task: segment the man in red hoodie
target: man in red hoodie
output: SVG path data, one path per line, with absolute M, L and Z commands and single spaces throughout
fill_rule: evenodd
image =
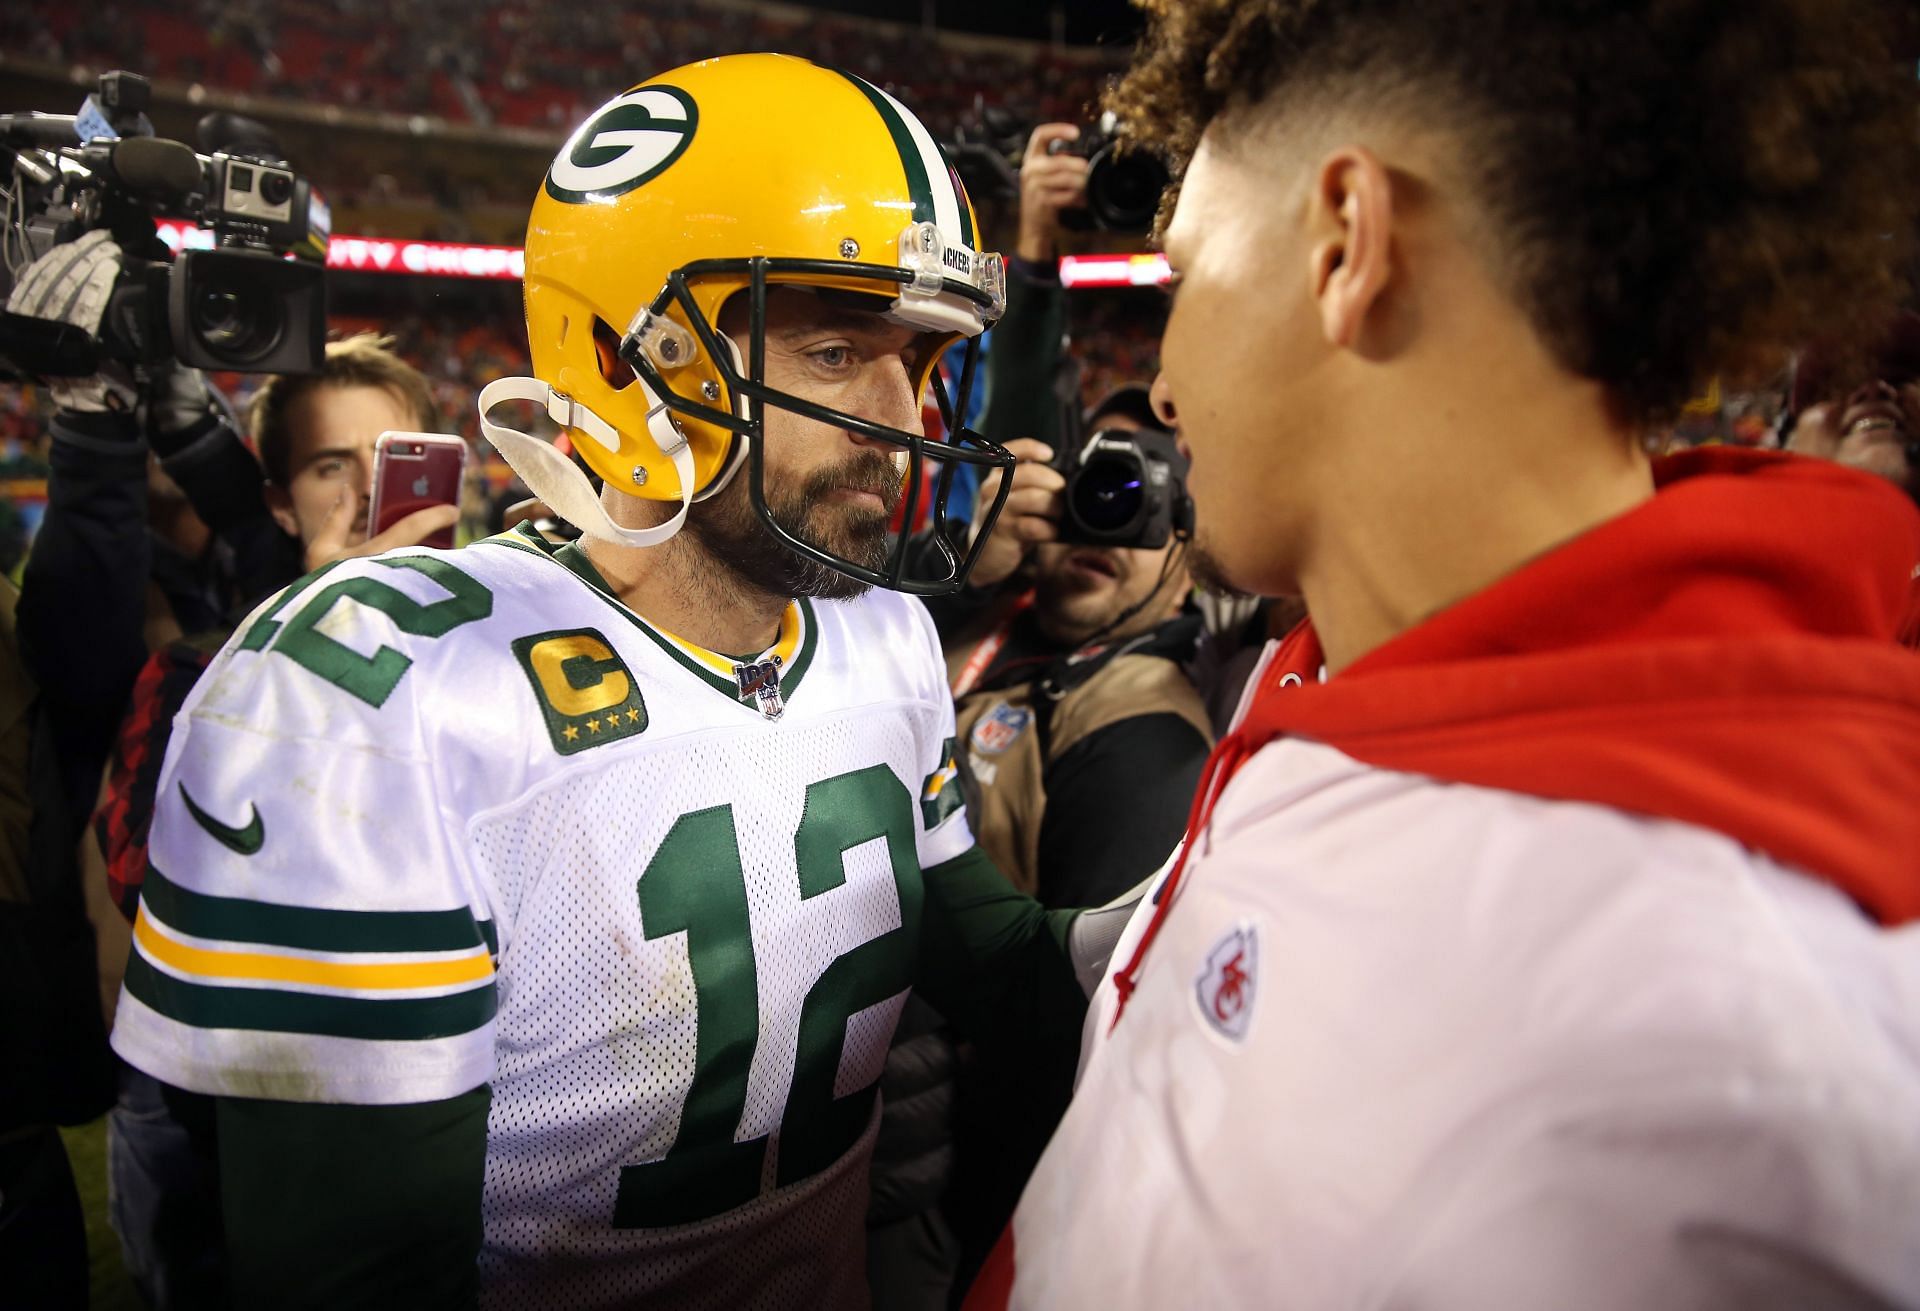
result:
M 1730 450 L 1651 460 L 1641 437 L 1712 373 L 1739 370 L 1791 341 L 1884 323 L 1915 229 L 1914 79 L 1876 41 L 1871 3 L 1704 0 L 1158 0 L 1140 59 L 1113 99 L 1136 139 L 1169 153 L 1183 180 L 1164 237 L 1178 289 L 1163 354 L 1214 571 L 1245 591 L 1304 595 L 1313 620 L 1271 653 L 1201 786 L 1184 852 L 1133 921 L 1090 1017 L 1079 1090 L 974 1301 L 1020 1307 L 1611 1308 L 1916 1305 L 1920 1292 L 1920 661 L 1891 640 L 1920 538 L 1914 507 L 1889 483 L 1831 463 Z

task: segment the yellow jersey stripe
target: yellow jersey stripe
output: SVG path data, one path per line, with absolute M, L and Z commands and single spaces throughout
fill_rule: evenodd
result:
M 142 908 L 135 922 L 134 936 L 144 954 L 154 961 L 180 973 L 206 978 L 292 983 L 352 989 L 410 989 L 482 982 L 492 976 L 493 966 L 484 945 L 468 956 L 428 962 L 368 964 L 286 957 L 263 952 L 216 950 L 184 944 L 165 937 L 153 927 Z
M 790 602 L 782 617 L 777 641 L 761 659 L 778 656 L 784 667 L 790 667 L 801 644 L 803 626 L 802 613 L 797 603 Z M 732 678 L 735 660 L 688 641 L 656 625 L 650 625 L 653 629 L 677 648 L 704 667 L 725 678 Z

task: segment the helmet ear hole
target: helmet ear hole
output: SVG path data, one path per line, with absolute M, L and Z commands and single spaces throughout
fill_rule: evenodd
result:
M 637 377 L 632 368 L 621 359 L 618 352 L 620 336 L 604 319 L 595 316 L 593 328 L 593 340 L 599 370 L 604 381 L 616 391 L 621 390 L 635 382 Z

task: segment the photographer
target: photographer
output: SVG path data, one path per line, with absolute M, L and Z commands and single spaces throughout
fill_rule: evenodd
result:
M 1050 905 L 1097 905 L 1118 896 L 1154 870 L 1178 838 L 1209 739 L 1205 707 L 1178 665 L 1191 656 L 1201 624 L 1190 604 L 1184 534 L 1170 525 L 1136 545 L 1085 521 L 1095 513 L 1110 513 L 1117 494 L 1103 480 L 1128 476 L 1087 467 L 1063 475 L 1042 443 L 1021 439 L 1009 444 L 1019 457 L 999 532 L 983 548 L 973 578 L 995 598 L 981 613 L 942 632 L 963 744 L 958 759 L 980 797 L 973 810 L 982 839 L 1011 878 Z M 1089 447 L 1123 437 L 1163 436 L 1146 388 L 1134 383 L 1106 396 L 1085 418 Z M 1181 466 L 1175 464 L 1166 515 L 1177 522 Z M 996 474 L 982 484 L 982 502 L 997 495 Z M 1165 786 L 1140 787 L 1143 766 Z M 1126 813 L 1114 814 L 1112 800 L 1127 795 Z
M 1079 420 L 1099 458 L 1057 462 L 1044 443 L 1018 438 L 1007 445 L 1020 458 L 1001 518 L 974 567 L 974 597 L 931 603 L 956 701 L 957 761 L 977 839 L 1014 883 L 1049 906 L 1101 905 L 1124 895 L 1161 865 L 1177 843 L 1210 742 L 1207 710 L 1185 670 L 1201 631 L 1185 563 L 1184 467 L 1143 385 L 1118 388 Z M 1074 1051 L 976 1047 L 960 1058 L 923 1002 L 909 1003 L 887 1063 L 885 1124 L 876 1163 L 869 1265 L 876 1305 L 915 1306 L 956 1267 L 963 1286 L 1008 1217 L 1071 1093 Z M 1166 456 L 1165 482 L 1103 541 L 1091 540 L 1086 520 L 1114 510 L 1130 457 L 1156 464 L 1154 452 Z M 979 508 L 992 505 L 1000 475 L 994 473 L 979 489 Z M 1104 453 L 1136 443 L 1140 456 Z
M 1007 310 L 995 330 L 994 346 L 987 356 L 987 405 L 980 424 L 982 433 L 998 441 L 1027 437 L 1052 446 L 1061 437 L 1063 404 L 1069 404 L 1078 380 L 1061 367 L 1067 330 L 1067 306 L 1058 274 L 1060 212 L 1084 202 L 1089 161 L 1066 148 L 1081 137 L 1081 129 L 1070 123 L 1053 122 L 1037 125 L 1030 134 L 1020 163 L 1018 236 L 1014 254 L 1007 262 Z

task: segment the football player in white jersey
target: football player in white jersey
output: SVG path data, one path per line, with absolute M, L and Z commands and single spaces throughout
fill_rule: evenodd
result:
M 536 199 L 526 243 L 526 304 L 535 379 L 503 379 L 481 393 L 485 430 L 540 497 L 587 534 L 558 548 L 524 529 L 452 553 L 407 550 L 314 573 L 264 606 L 219 656 L 183 712 L 164 771 L 149 874 L 114 1040 L 122 1056 L 176 1088 L 212 1097 L 237 1302 L 252 1305 L 855 1307 L 866 1304 L 861 1238 L 877 1079 L 899 1007 L 916 986 L 960 1025 L 1055 1026 L 1070 1061 L 1084 998 L 1065 949 L 1071 920 L 1015 895 L 975 848 L 954 780 L 952 715 L 932 627 L 912 593 L 959 587 L 971 562 L 948 550 L 917 576 L 887 521 L 900 500 L 924 501 L 954 461 L 1006 468 L 1011 457 L 969 433 L 925 440 L 919 404 L 944 348 L 981 332 L 1003 306 L 1000 258 L 979 251 L 966 194 L 922 125 L 891 97 L 859 79 L 784 56 L 711 59 L 640 84 L 593 113 L 559 153 Z M 567 430 L 604 490 L 550 448 L 493 422 L 513 399 L 538 401 Z

